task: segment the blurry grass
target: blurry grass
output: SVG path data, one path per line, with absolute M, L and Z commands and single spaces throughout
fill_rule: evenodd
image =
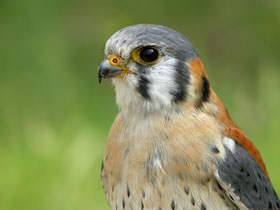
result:
M 104 43 L 113 32 L 125 26 L 142 22 L 167 25 L 185 34 L 195 46 L 200 54 L 208 72 L 212 86 L 229 110 L 233 119 L 254 142 L 263 156 L 276 191 L 280 194 L 279 161 L 280 97 L 279 93 L 280 87 L 279 55 L 280 49 L 280 3 L 275 1 L 245 2 L 240 0 L 232 4 L 218 1 L 168 2 L 143 0 L 141 4 L 131 4 L 131 1 L 107 2 L 85 0 L 81 1 L 37 1 L 33 0 L 21 1 L 0 1 L 0 172 L 0 209 L 6 210 L 93 209 L 108 209 L 100 179 L 100 167 L 108 132 L 117 112 L 113 89 L 107 80 L 100 87 L 97 82 L 97 67 L 102 59 Z

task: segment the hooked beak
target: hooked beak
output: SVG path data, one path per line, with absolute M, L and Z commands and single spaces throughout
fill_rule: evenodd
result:
M 100 66 L 99 68 L 98 79 L 100 84 L 103 77 L 104 78 L 110 78 L 124 76 L 126 74 L 132 74 L 133 72 L 123 67 L 123 68 L 118 66 L 114 66 L 110 64 L 110 63 L 107 59 L 103 61 Z

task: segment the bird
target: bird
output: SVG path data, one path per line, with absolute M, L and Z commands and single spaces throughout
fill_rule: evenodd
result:
M 271 182 L 265 165 L 259 152 L 252 142 L 232 120 L 227 110 L 212 88 L 202 61 L 199 55 L 189 40 L 180 33 L 166 26 L 150 24 L 138 24 L 123 28 L 113 34 L 105 43 L 104 58 L 99 67 L 98 74 L 99 83 L 106 78 L 111 78 L 116 94 L 116 101 L 119 111 L 110 130 L 104 153 L 101 170 L 102 183 L 110 209 L 154 209 L 159 210 L 170 209 L 174 210 L 187 209 L 213 210 L 236 209 L 280 209 L 280 202 Z

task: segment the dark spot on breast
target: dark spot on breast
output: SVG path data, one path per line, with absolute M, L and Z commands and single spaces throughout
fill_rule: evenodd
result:
M 123 199 L 122 202 L 123 209 L 125 209 L 125 199 Z
M 240 172 L 244 172 L 244 168 L 242 166 L 240 169 Z
M 208 171 L 208 165 L 204 164 L 202 164 L 202 168 L 205 173 L 209 172 Z
M 142 201 L 141 202 L 141 209 L 143 210 L 144 209 L 144 205 Z
M 214 145 L 211 147 L 211 151 L 214 153 L 218 154 L 220 152 L 218 148 L 216 148 L 218 147 Z
M 172 200 L 171 205 L 171 209 L 174 210 L 175 208 L 175 204 L 174 200 Z
M 191 202 L 194 207 L 195 204 L 195 200 L 192 195 L 191 200 Z
M 126 155 L 130 150 L 130 148 L 128 146 L 125 150 L 124 154 Z
M 280 208 L 280 205 L 278 201 L 276 204 L 277 208 Z
M 220 192 L 219 195 L 220 198 L 224 200 L 225 200 L 225 198 L 224 194 Z
M 159 206 L 158 210 L 162 210 L 161 206 L 160 208 Z
M 268 207 L 268 209 L 272 209 L 272 204 L 273 203 L 269 202 Z
M 142 197 L 145 198 L 145 192 L 146 191 L 142 190 Z
M 209 176 L 207 177 L 203 180 L 202 179 L 202 184 L 204 184 L 204 185 L 209 183 L 211 181 L 211 177 Z
M 138 88 L 137 86 L 137 91 L 146 99 L 150 99 L 150 96 L 148 92 L 148 87 L 149 89 L 148 84 L 149 86 L 150 82 L 146 77 L 142 76 L 140 76 L 139 81 Z
M 190 187 L 186 186 L 184 188 L 185 193 L 188 195 L 189 195 L 189 188 Z
M 114 184 L 112 184 L 112 192 L 114 192 Z
M 204 203 L 202 203 L 201 206 L 201 210 L 206 210 L 206 207 Z
M 159 197 L 161 198 L 162 196 L 161 192 L 162 191 L 158 190 L 157 189 Z
M 246 175 L 248 177 L 250 177 L 251 176 L 247 170 Z
M 128 185 L 127 188 L 127 196 L 130 197 L 130 189 Z
M 179 178 L 182 182 L 183 180 L 183 176 L 180 172 L 179 174 Z

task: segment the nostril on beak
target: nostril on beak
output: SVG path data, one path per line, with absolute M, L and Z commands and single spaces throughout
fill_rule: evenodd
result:
M 110 61 L 106 60 L 102 62 L 99 68 L 98 79 L 100 84 L 102 80 L 102 78 L 110 78 L 115 77 L 123 70 L 119 67 L 117 66 L 113 66 L 108 62 Z

